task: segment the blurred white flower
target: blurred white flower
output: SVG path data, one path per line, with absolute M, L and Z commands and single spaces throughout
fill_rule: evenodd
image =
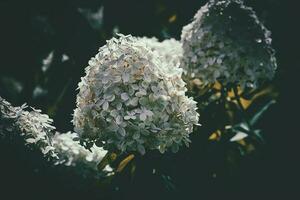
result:
M 183 46 L 183 55 L 181 65 L 186 71 L 189 77 L 194 78 L 199 78 L 204 84 L 213 83 L 217 80 L 224 85 L 229 84 L 238 84 L 243 87 L 257 87 L 264 81 L 272 79 L 277 66 L 273 48 L 271 46 L 270 32 L 265 27 L 258 19 L 255 13 L 251 8 L 244 5 L 243 1 L 239 0 L 225 0 L 223 1 L 211 0 L 197 12 L 192 22 L 184 27 L 182 31 L 181 39 Z
M 42 65 L 42 67 L 41 68 L 43 72 L 46 72 L 49 68 L 53 61 L 54 55 L 54 51 L 51 51 L 47 56 L 44 60 L 43 58 Z
M 104 12 L 104 7 L 102 6 L 95 10 L 88 9 L 82 8 L 78 8 L 78 10 L 86 19 L 90 25 L 90 26 L 96 30 L 100 30 L 102 28 Z
M 49 92 L 40 86 L 38 85 L 36 86 L 34 87 L 36 88 L 34 88 L 32 97 L 35 99 L 46 95 L 46 94 Z
M 125 151 L 138 151 L 143 155 L 147 149 L 163 149 L 161 153 L 168 149 L 175 149 L 183 143 L 187 144 L 189 141 L 188 137 L 192 130 L 193 125 L 198 123 L 198 116 L 196 102 L 185 96 L 185 83 L 181 80 L 182 69 L 175 66 L 173 62 L 167 62 L 164 56 L 160 56 L 158 52 L 150 49 L 144 39 L 129 36 L 119 35 L 119 38 L 113 38 L 107 41 L 107 44 L 99 49 L 99 53 L 89 61 L 89 65 L 86 69 L 86 75 L 79 84 L 79 93 L 77 97 L 77 107 L 74 112 L 73 122 L 75 127 L 75 132 L 79 133 L 82 140 L 92 141 L 100 141 L 105 149 Z
M 88 167 L 94 170 L 97 170 L 97 166 L 106 154 L 108 152 L 101 148 L 94 145 L 90 150 L 85 149 L 82 145 L 80 145 L 79 141 L 75 141 L 74 139 L 78 138 L 77 134 L 75 133 L 68 132 L 66 133 L 57 133 L 53 136 L 52 140 L 53 148 L 54 146 L 54 151 L 59 155 L 60 159 L 56 161 L 55 165 L 56 164 L 63 164 L 67 166 L 74 166 L 78 165 Z
M 154 37 L 151 38 L 143 37 L 141 38 L 140 38 L 146 45 L 148 47 L 153 51 L 163 58 L 162 61 L 165 61 L 170 63 L 171 65 L 175 67 L 179 67 L 181 58 L 183 53 L 182 45 L 181 42 L 174 39 L 173 38 L 164 40 L 162 42 L 158 42 L 160 41 L 156 38 Z
M 61 61 L 64 62 L 69 60 L 69 56 L 65 54 L 63 54 L 62 57 Z

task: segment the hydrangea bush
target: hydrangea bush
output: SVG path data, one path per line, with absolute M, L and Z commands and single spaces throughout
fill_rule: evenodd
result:
M 120 34 L 115 38 L 110 39 L 89 62 L 85 70 L 86 74 L 78 84 L 78 93 L 73 118 L 74 132 L 60 133 L 56 131 L 51 119 L 40 111 L 33 108 L 28 109 L 25 104 L 20 107 L 14 107 L 0 97 L 0 136 L 11 138 L 19 137 L 23 138 L 26 145 L 40 152 L 54 165 L 78 168 L 83 175 L 91 172 L 97 176 L 101 170 L 109 173 L 114 170 L 108 162 L 116 155 L 131 155 L 120 162 L 116 172 L 120 172 L 128 162 L 134 158 L 134 154 L 143 155 L 147 152 L 151 154 L 150 150 L 158 150 L 162 153 L 169 151 L 176 153 L 182 145 L 188 146 L 191 141 L 189 136 L 195 129 L 194 125 L 199 125 L 199 118 L 198 107 L 201 112 L 205 111 L 206 105 L 211 113 L 205 113 L 209 120 L 215 120 L 217 115 L 221 115 L 222 119 L 215 127 L 205 129 L 210 131 L 215 130 L 208 140 L 220 140 L 221 134 L 226 133 L 225 142 L 238 142 L 248 150 L 254 148 L 248 146 L 244 140 L 250 134 L 259 136 L 260 130 L 252 129 L 255 123 L 268 106 L 274 103 L 273 99 L 250 119 L 244 112 L 253 100 L 265 93 L 261 91 L 253 95 L 253 98 L 245 99 L 237 89 L 233 95 L 231 90 L 221 91 L 221 87 L 246 88 L 259 88 L 264 82 L 273 78 L 276 68 L 276 61 L 271 43 L 270 33 L 258 19 L 254 11 L 239 0 L 227 0 L 223 1 L 211 0 L 197 12 L 192 22 L 182 29 L 181 42 L 171 38 L 160 42 L 156 38 L 136 37 Z M 184 80 L 191 81 L 197 80 L 204 85 L 214 85 L 212 89 L 203 90 L 198 88 L 197 94 L 193 95 L 199 101 L 187 96 L 186 83 L 182 80 L 185 73 Z M 208 103 L 202 103 L 200 95 L 214 97 Z
M 260 22 L 252 8 L 245 6 L 242 0 L 228 0 L 224 1 L 210 0 L 207 4 L 200 8 L 194 17 L 193 21 L 182 29 L 181 41 L 183 46 L 183 54 L 181 66 L 188 73 L 188 77 L 198 78 L 205 84 L 213 83 L 217 80 L 224 85 L 233 84 L 237 84 L 243 87 L 257 88 L 261 83 L 273 78 L 277 66 L 273 48 L 271 46 L 271 32 Z
M 166 54 L 159 56 L 159 51 L 157 47 L 149 48 L 149 40 L 145 44 L 145 39 L 141 39 L 130 36 L 119 35 L 119 38 L 114 38 L 108 41 L 107 44 L 99 49 L 99 53 L 89 61 L 89 65 L 86 69 L 86 75 L 79 84 L 79 93 L 77 97 L 77 107 L 74 112 L 73 122 L 75 127 L 75 131 L 79 133 L 81 137 L 90 141 L 101 141 L 99 145 L 114 151 L 118 150 L 122 152 L 138 151 L 143 155 L 147 149 L 158 149 L 163 152 L 170 148 L 173 152 L 177 152 L 182 143 L 188 145 L 189 141 L 189 135 L 193 129 L 193 125 L 198 124 L 198 116 L 196 102 L 185 95 L 186 90 L 185 84 L 181 78 L 182 70 L 172 64 L 174 63 L 161 61 Z

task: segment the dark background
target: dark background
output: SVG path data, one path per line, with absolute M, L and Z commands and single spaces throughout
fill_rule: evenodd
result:
M 238 166 L 234 167 L 228 166 L 224 160 L 225 148 L 193 140 L 191 148 L 180 153 L 176 157 L 167 155 L 165 160 L 155 156 L 148 158 L 140 165 L 135 178 L 119 177 L 108 186 L 100 186 L 89 179 L 84 179 L 65 169 L 52 169 L 40 156 L 21 146 L 21 141 L 0 141 L 0 199 L 14 199 L 18 197 L 26 199 L 75 199 L 79 198 L 94 199 L 206 199 L 216 197 L 277 197 L 281 195 L 286 198 L 297 193 L 299 189 L 299 148 L 297 122 L 299 123 L 298 106 L 296 95 L 299 91 L 297 74 L 298 66 L 296 44 L 298 26 L 296 6 L 286 0 L 246 0 L 246 4 L 252 6 L 266 26 L 272 31 L 273 45 L 277 52 L 278 64 L 278 71 L 273 84 L 280 94 L 276 103 L 265 115 L 258 126 L 263 129 L 266 142 L 257 152 L 239 159 Z M 159 0 L 146 1 L 138 0 L 110 0 L 106 1 L 96 0 L 1 0 L 0 8 L 0 95 L 15 105 L 20 105 L 26 102 L 30 105 L 41 109 L 52 117 L 58 130 L 62 132 L 72 130 L 72 113 L 75 106 L 76 88 L 89 59 L 97 53 L 98 48 L 113 36 L 113 32 L 118 29 L 121 33 L 139 36 L 155 36 L 161 40 L 170 37 L 180 38 L 182 26 L 187 24 L 196 12 L 206 1 L 179 0 L 175 1 Z M 102 5 L 104 9 L 101 23 L 89 20 L 84 13 L 97 11 Z M 158 162 L 162 176 L 153 176 L 146 173 L 151 161 Z M 53 63 L 46 72 L 41 71 L 42 61 L 53 51 Z M 164 180 L 168 173 L 172 174 L 172 181 Z M 37 86 L 42 89 L 40 93 L 33 94 Z M 216 168 L 221 175 L 211 176 Z M 61 61 L 64 54 L 70 58 L 65 61 Z M 172 21 L 172 15 L 176 15 L 176 19 Z M 197 149 L 197 145 L 201 145 L 201 149 Z

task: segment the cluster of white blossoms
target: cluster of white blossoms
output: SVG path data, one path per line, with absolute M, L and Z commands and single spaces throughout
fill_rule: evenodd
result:
M 90 149 L 90 151 L 81 146 L 78 141 L 73 140 L 78 138 L 77 134 L 69 132 L 61 134 L 62 133 L 55 132 L 55 127 L 51 125 L 53 120 L 49 118 L 47 114 L 41 114 L 42 111 L 32 108 L 31 111 L 24 110 L 28 107 L 24 105 L 20 107 L 14 107 L 9 103 L 0 97 L 0 135 L 7 137 L 14 138 L 20 136 L 24 139 L 26 145 L 41 152 L 43 155 L 56 165 L 75 166 L 82 166 L 85 171 L 90 170 L 97 171 L 97 166 L 101 161 L 107 152 L 101 148 L 95 146 Z M 106 167 L 105 170 L 110 171 L 110 167 Z
M 263 82 L 272 78 L 275 72 L 277 66 L 274 51 L 271 46 L 270 32 L 265 27 L 258 19 L 252 8 L 245 6 L 241 0 L 227 0 L 221 1 L 215 0 L 211 0 L 197 12 L 192 22 L 184 27 L 182 31 L 181 40 L 183 47 L 183 55 L 181 65 L 186 71 L 188 76 L 192 78 L 199 78 L 204 84 L 213 83 L 217 80 L 224 85 L 231 84 L 237 84 L 243 87 L 250 87 L 254 88 L 258 86 Z
M 193 125 L 198 124 L 198 116 L 196 103 L 192 98 L 188 98 L 185 94 L 186 90 L 185 85 L 181 77 L 182 69 L 175 67 L 172 63 L 164 62 L 156 51 L 151 50 L 145 42 L 141 39 L 130 36 L 119 35 L 119 38 L 113 38 L 107 41 L 107 44 L 100 48 L 98 54 L 89 61 L 89 65 L 86 69 L 86 76 L 82 78 L 79 84 L 79 93 L 77 97 L 77 107 L 74 112 L 73 123 L 75 127 L 75 131 L 80 135 L 82 139 L 90 142 L 94 142 L 105 149 L 124 152 L 137 151 L 144 155 L 146 149 L 158 149 L 162 152 L 170 149 L 174 152 L 178 151 L 180 145 L 190 143 L 189 135 L 192 131 Z
M 176 40 L 173 38 L 167 39 L 160 42 L 159 41 L 157 38 L 153 37 L 151 38 L 143 37 L 139 39 L 141 40 L 153 51 L 160 55 L 162 58 L 161 57 L 162 62 L 167 62 L 171 64 L 172 64 L 173 67 L 179 67 L 183 52 L 182 46 L 181 42 Z
M 97 166 L 103 158 L 106 155 L 107 151 L 103 150 L 103 148 L 95 146 L 95 145 L 89 150 L 88 150 L 81 145 L 77 139 L 78 139 L 78 135 L 75 133 L 67 132 L 67 133 L 60 134 L 62 133 L 57 133 L 53 136 L 52 141 L 52 145 L 54 148 L 55 152 L 59 155 L 60 159 L 56 161 L 55 165 L 56 164 L 63 164 L 67 166 L 71 166 L 82 165 L 88 166 L 93 169 L 97 171 Z
M 159 150 L 162 154 L 166 151 L 177 152 L 182 145 L 188 146 L 190 142 L 189 135 L 193 130 L 193 125 L 198 125 L 199 115 L 197 111 L 197 104 L 192 98 L 186 95 L 187 88 L 182 78 L 183 71 L 190 82 L 207 85 L 217 82 L 229 87 L 238 85 L 244 88 L 256 88 L 265 81 L 273 78 L 277 66 L 275 52 L 271 46 L 270 33 L 258 19 L 252 8 L 245 6 L 242 0 L 211 0 L 197 12 L 192 22 L 182 29 L 181 41 L 169 39 L 159 42 L 157 38 L 138 37 L 126 36 L 119 34 L 117 38 L 110 39 L 89 62 L 85 70 L 86 74 L 78 85 L 77 105 L 73 115 L 74 132 L 58 133 L 52 125 L 53 120 L 39 110 L 27 106 L 15 107 L 0 97 L 0 136 L 24 139 L 25 144 L 37 150 L 55 165 L 68 166 L 68 169 L 74 170 L 84 176 L 107 176 L 114 173 L 108 162 L 109 159 L 103 159 L 107 153 L 131 153 L 137 151 L 143 155 L 149 150 Z M 46 72 L 54 56 L 52 51 L 43 63 L 42 71 Z M 238 134 L 229 140 L 234 141 L 244 138 L 248 134 Z M 105 165 L 103 170 L 99 163 L 103 160 L 101 165 Z M 85 148 L 91 144 L 92 148 Z
M 3 135 L 9 137 L 15 137 L 17 134 L 23 137 L 25 141 L 25 144 L 30 146 L 33 148 L 37 149 L 42 152 L 45 156 L 56 159 L 58 158 L 55 152 L 53 151 L 54 149 L 51 145 L 51 135 L 55 128 L 51 125 L 52 121 L 48 116 L 49 115 L 41 114 L 41 110 L 37 110 L 31 107 L 31 111 L 24 110 L 28 107 L 25 104 L 20 107 L 15 107 L 11 106 L 11 104 L 0 97 L 0 120 L 1 118 L 0 129 Z

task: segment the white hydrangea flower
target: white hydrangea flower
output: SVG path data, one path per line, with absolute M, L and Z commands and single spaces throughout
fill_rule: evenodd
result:
M 243 87 L 257 87 L 263 81 L 272 79 L 277 66 L 274 51 L 271 46 L 270 32 L 265 27 L 258 19 L 252 8 L 245 6 L 241 0 L 225 0 L 223 1 L 211 0 L 197 12 L 192 22 L 184 27 L 182 31 L 181 39 L 183 46 L 183 58 L 180 66 L 185 69 L 188 74 L 191 78 L 199 78 L 204 84 L 213 83 L 217 80 L 224 84 L 238 84 Z
M 181 78 L 182 69 L 175 67 L 167 62 L 162 61 L 163 58 L 155 51 L 152 51 L 143 40 L 130 36 L 119 35 L 119 39 L 113 38 L 107 42 L 107 44 L 99 49 L 99 53 L 89 61 L 89 65 L 86 69 L 86 75 L 79 84 L 79 93 L 77 97 L 77 107 L 74 112 L 73 122 L 75 127 L 75 132 L 79 133 L 82 139 L 91 142 L 95 142 L 106 149 L 123 151 L 138 151 L 143 155 L 146 149 L 158 149 L 162 152 L 170 148 L 176 152 L 182 143 L 188 144 L 189 140 L 189 135 L 192 131 L 193 125 L 198 123 L 198 116 L 196 102 L 191 98 L 185 97 L 185 84 Z
M 45 114 L 41 114 L 41 110 L 38 110 L 31 107 L 32 111 L 23 111 L 19 118 L 17 122 L 17 126 L 19 127 L 21 131 L 21 135 L 25 137 L 25 141 L 27 144 L 31 144 L 39 147 L 41 151 L 44 155 L 46 155 L 50 154 L 52 157 L 57 158 L 57 154 L 54 152 L 54 148 L 51 144 L 51 137 L 52 133 L 55 129 L 56 128 L 50 124 L 54 121 L 53 120 L 49 118 L 49 116 Z
M 55 127 L 51 125 L 52 121 L 46 114 L 41 114 L 41 111 L 33 108 L 32 107 L 30 112 L 24 109 L 28 106 L 14 107 L 11 104 L 0 97 L 0 135 L 7 137 L 13 138 L 20 136 L 24 139 L 26 145 L 41 152 L 45 157 L 50 159 L 55 165 L 76 166 L 76 168 L 83 176 L 88 174 L 84 172 L 96 172 L 91 174 L 97 175 L 97 165 L 99 164 L 107 152 L 102 148 L 94 146 L 90 149 L 90 151 L 81 146 L 79 142 L 74 140 L 78 134 L 69 132 L 67 133 L 61 134 L 57 132 L 54 135 Z M 106 166 L 105 171 L 108 172 L 112 170 L 109 166 Z
M 58 159 L 57 155 L 54 151 L 54 149 L 51 145 L 51 135 L 55 128 L 51 125 L 52 121 L 48 116 L 49 115 L 41 114 L 40 110 L 35 109 L 31 107 L 30 111 L 24 110 L 28 107 L 25 104 L 20 107 L 15 107 L 11 106 L 11 104 L 0 97 L 0 133 L 7 137 L 11 137 L 20 136 L 24 138 L 25 144 L 40 151 L 47 157 L 53 159 Z
M 140 38 L 151 50 L 156 52 L 158 54 L 163 57 L 162 61 L 165 61 L 171 63 L 173 66 L 178 67 L 179 67 L 181 58 L 182 58 L 183 51 L 181 42 L 174 39 L 174 38 L 163 40 L 164 41 L 160 42 L 159 41 L 157 38 L 153 37 L 151 38 L 143 37 L 141 38 Z
M 106 155 L 107 151 L 103 150 L 103 148 L 95 146 L 95 145 L 89 150 L 88 150 L 81 145 L 80 145 L 79 141 L 75 141 L 75 139 L 79 136 L 75 133 L 67 132 L 67 133 L 60 134 L 62 133 L 57 133 L 53 136 L 52 140 L 52 144 L 56 153 L 60 156 L 60 159 L 54 164 L 63 164 L 67 166 L 85 165 L 92 169 L 97 170 L 97 166 L 103 158 Z

